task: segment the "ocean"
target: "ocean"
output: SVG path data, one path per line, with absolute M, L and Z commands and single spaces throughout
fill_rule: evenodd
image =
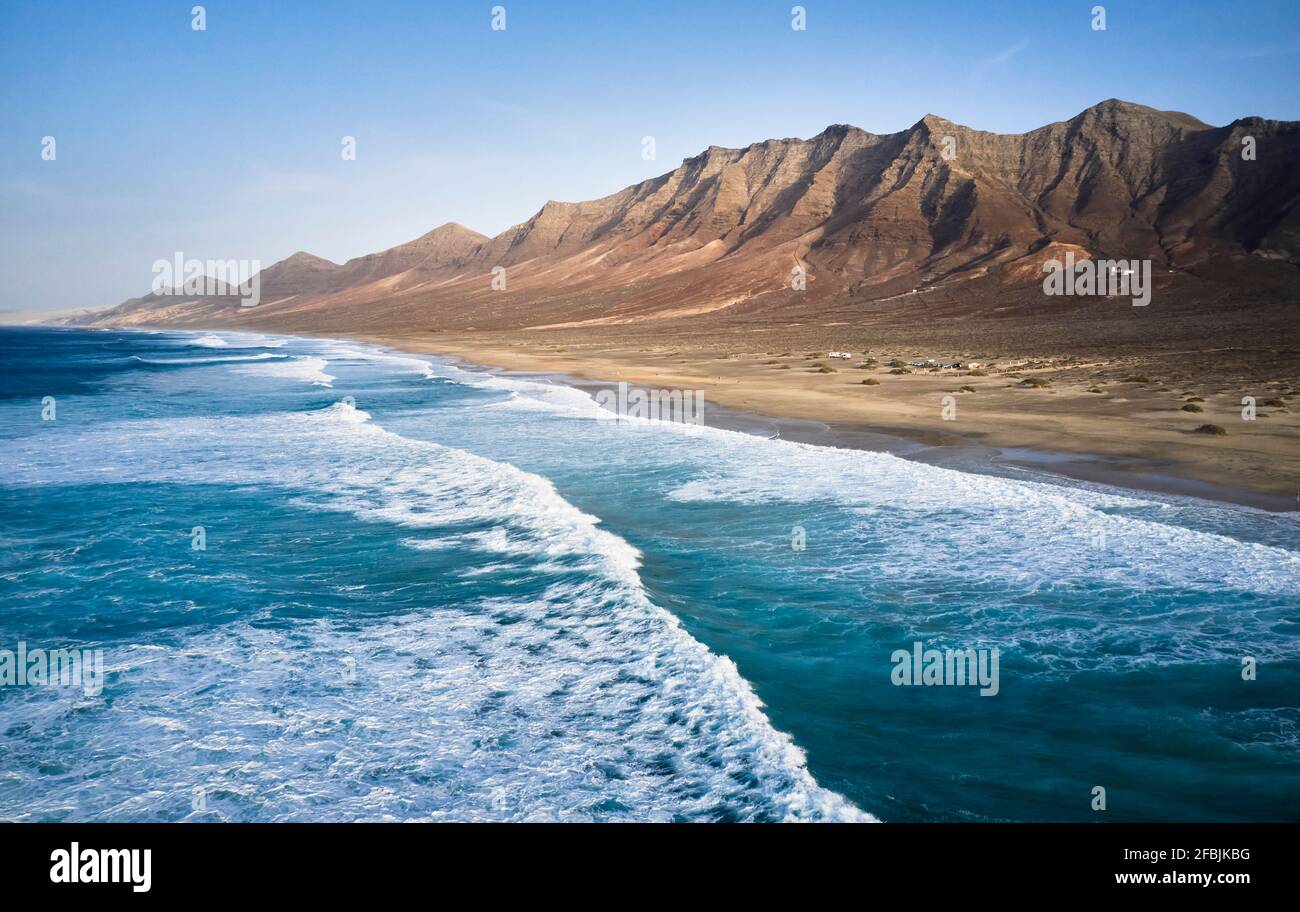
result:
M 0 689 L 0 819 L 26 821 L 534 820 L 539 821 L 961 821 L 1300 820 L 1300 530 L 1296 516 L 1034 475 L 999 477 L 940 468 L 882 453 L 808 445 L 709 426 L 612 419 L 584 391 L 559 383 L 483 371 L 352 342 L 243 334 L 0 329 L 0 667 L 36 650 L 98 650 L 104 665 L 99 688 L 5 679 Z M 914 650 L 996 657 L 996 687 L 899 680 Z

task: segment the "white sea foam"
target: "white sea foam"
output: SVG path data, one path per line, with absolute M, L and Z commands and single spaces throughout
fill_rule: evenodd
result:
M 272 349 L 284 347 L 290 340 L 286 338 L 275 338 L 261 334 L 241 331 L 200 332 L 140 330 L 150 335 L 164 334 L 169 337 L 166 341 L 178 347 L 227 348 L 267 348 Z
M 1300 553 L 1167 523 L 1157 508 L 1140 517 L 1132 511 L 1158 506 L 1136 497 L 1013 480 L 935 467 L 884 454 L 764 440 L 757 455 L 738 448 L 727 451 L 705 471 L 667 493 L 672 500 L 702 502 L 830 504 L 854 509 L 884 532 L 897 532 L 914 556 L 933 562 L 956 559 L 962 549 L 978 548 L 983 573 L 993 578 L 1019 572 L 1044 583 L 1069 579 L 1092 568 L 1091 559 L 1104 559 L 1150 585 L 1282 593 L 1300 589 Z M 1104 542 L 1090 555 L 1090 545 L 1100 532 Z
M 335 377 L 325 372 L 328 363 L 324 358 L 314 357 L 295 357 L 290 360 L 246 366 L 238 369 L 242 372 L 258 376 L 287 380 L 302 381 L 324 387 L 331 387 Z
M 311 414 L 148 422 L 20 441 L 11 467 L 16 482 L 137 481 L 282 486 L 306 509 L 339 511 L 412 530 L 401 542 L 428 561 L 459 560 L 454 571 L 488 580 L 522 566 L 549 583 L 536 599 L 490 598 L 340 632 L 324 622 L 307 625 L 308 658 L 276 632 L 239 624 L 209 633 L 144 678 L 153 727 L 170 694 L 187 698 L 167 710 L 191 726 L 191 737 L 159 752 L 110 809 L 119 817 L 140 814 L 151 771 L 185 788 L 190 772 L 166 758 L 193 756 L 193 773 L 219 779 L 224 797 L 213 813 L 232 819 L 305 819 L 317 813 L 310 800 L 327 801 L 340 817 L 488 819 L 699 818 L 724 807 L 731 816 L 840 819 L 858 812 L 810 779 L 798 748 L 772 727 L 731 661 L 713 656 L 645 597 L 636 549 L 564 500 L 549 482 L 500 463 L 384 432 L 364 413 L 342 404 Z M 1261 661 L 1296 657 L 1296 640 L 1275 635 L 1278 599 L 1300 588 L 1298 553 L 1178 525 L 1183 511 L 1151 498 L 953 472 L 880 454 L 765 440 L 724 430 L 664 424 L 647 431 L 657 454 L 681 453 L 664 496 L 680 504 L 780 505 L 804 513 L 817 545 L 802 556 L 801 572 L 882 583 L 891 596 L 860 606 L 873 623 L 960 629 L 967 646 L 990 645 L 1044 662 L 1052 673 L 1237 658 L 1245 642 Z M 434 362 L 429 372 L 503 396 L 491 408 L 595 420 L 599 408 L 587 394 L 569 387 L 468 372 Z M 363 689 L 339 696 L 313 668 L 355 653 Z M 119 731 L 102 731 L 104 757 L 133 730 L 130 702 L 118 701 Z M 223 700 L 189 696 L 195 679 L 221 682 Z M 99 800 L 49 791 L 44 810 Z M 1095 595 L 1091 615 L 1067 597 L 1083 590 Z M 358 721 L 360 739 L 341 731 L 340 717 Z M 1123 613 L 1107 614 L 1111 592 L 1120 593 Z M 847 524 L 818 539 L 818 522 Z M 1091 549 L 1088 538 L 1104 531 L 1106 547 Z M 651 756 L 667 775 L 645 768 Z
M 932 466 L 885 453 L 807 444 L 749 435 L 734 430 L 663 422 L 646 422 L 667 447 L 674 438 L 699 437 L 709 456 L 697 460 L 696 476 L 665 492 L 669 499 L 682 502 L 826 504 L 854 510 L 866 521 L 902 516 L 908 540 L 922 536 L 927 546 L 962 538 L 975 530 L 985 558 L 1002 555 L 1006 562 L 1034 568 L 1043 576 L 1077 566 L 1096 532 L 1103 532 L 1107 557 L 1118 562 L 1132 562 L 1145 578 L 1167 585 L 1207 585 L 1267 592 L 1288 592 L 1300 589 L 1300 552 L 1248 542 L 1175 524 L 1168 503 L 1135 494 L 1004 478 Z M 601 419 L 603 411 L 589 394 L 573 387 L 453 370 L 458 382 L 512 394 L 492 407 L 544 410 L 571 417 Z M 1222 560 L 1206 561 L 1207 555 L 1222 555 Z
M 115 757 L 147 727 L 153 748 L 134 770 L 113 770 L 111 795 L 94 788 L 104 770 L 82 770 L 75 798 L 52 787 L 30 812 L 39 815 L 73 799 L 101 816 L 134 819 L 144 811 L 130 780 L 169 782 L 178 789 L 209 776 L 220 780 L 227 819 L 304 819 L 319 815 L 322 799 L 338 817 L 385 819 L 710 819 L 867 820 L 868 816 L 812 780 L 800 749 L 768 722 L 757 697 L 729 659 L 712 654 L 647 597 L 638 576 L 638 551 L 562 498 L 548 480 L 469 453 L 391 434 L 345 403 L 315 412 L 239 417 L 136 421 L 54 438 L 15 460 L 18 483 L 95 481 L 127 482 L 221 484 L 287 489 L 301 506 L 424 531 L 467 557 L 463 569 L 492 577 L 513 565 L 471 559 L 477 550 L 509 554 L 549 580 L 538 597 L 500 595 L 340 631 L 324 622 L 305 625 L 294 638 L 246 624 L 201 633 L 167 656 L 127 657 L 150 668 L 130 676 L 140 690 L 116 704 L 113 723 L 86 735 L 98 745 L 85 756 Z M 357 688 L 339 690 L 336 670 L 347 655 L 357 657 Z M 351 736 L 338 727 L 342 714 L 359 721 Z M 194 680 L 213 681 L 213 695 L 195 693 Z M 169 717 L 184 723 L 184 733 L 157 723 Z
M 325 354 L 330 360 L 347 359 L 389 364 L 399 368 L 417 373 L 428 379 L 433 379 L 438 376 L 431 361 L 374 348 L 358 348 L 343 343 L 335 342 L 326 349 Z
M 672 461 L 677 481 L 663 492 L 673 502 L 786 507 L 793 523 L 807 526 L 819 548 L 800 556 L 800 570 L 834 580 L 871 580 L 861 611 L 874 623 L 899 625 L 923 635 L 939 622 L 960 628 L 965 645 L 996 647 L 1031 658 L 1041 673 L 1057 675 L 1089 670 L 1121 671 L 1180 662 L 1237 661 L 1245 641 L 1259 658 L 1290 659 L 1300 653 L 1300 642 L 1274 634 L 1293 614 L 1280 603 L 1300 589 L 1300 540 L 1293 525 L 1270 536 L 1271 545 L 1239 540 L 1230 533 L 1242 518 L 1233 508 L 1159 495 L 1132 494 L 1091 486 L 1025 481 L 940 468 L 882 453 L 802 444 L 716 428 L 661 423 L 637 429 L 636 440 L 655 461 Z M 481 375 L 443 367 L 457 382 L 507 395 L 489 409 L 551 413 L 564 418 L 598 420 L 599 406 L 580 390 L 506 377 Z M 1075 607 L 1083 603 L 1106 607 L 1104 618 Z M 835 524 L 834 532 L 816 532 L 825 523 Z
M 133 355 L 132 359 L 142 363 L 154 365 L 187 365 L 220 364 L 241 362 L 260 361 L 283 358 L 287 356 L 270 353 L 260 353 L 253 355 L 232 355 L 208 357 L 159 359 L 155 358 L 149 358 Z

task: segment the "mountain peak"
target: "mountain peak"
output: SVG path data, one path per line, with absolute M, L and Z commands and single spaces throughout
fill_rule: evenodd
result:
M 480 243 L 490 240 L 487 236 L 475 231 L 455 222 L 446 222 L 427 232 L 409 243 L 416 244 L 456 240 L 469 240 Z
M 935 114 L 927 113 L 911 127 L 911 131 L 923 131 L 932 132 L 941 131 L 948 132 L 960 127 L 954 122 Z
M 874 135 L 854 125 L 844 123 L 830 124 L 818 134 L 808 141 L 813 142 L 824 139 L 842 140 L 851 135 L 858 135 L 868 137 Z
M 1113 119 L 1119 118 L 1130 119 L 1157 119 L 1183 129 L 1209 129 L 1208 125 L 1191 115 L 1176 111 L 1164 111 L 1144 105 L 1115 98 L 1108 98 L 1086 109 L 1076 116 L 1074 120 L 1098 119 L 1102 118 Z
M 1147 106 L 1113 97 L 1101 101 L 1091 106 L 1091 109 L 1108 111 L 1111 110 L 1129 110 L 1139 112 L 1155 112 L 1156 109 Z
M 299 250 L 282 260 L 276 265 L 293 266 L 304 266 L 308 267 L 317 266 L 333 267 L 338 265 L 329 260 L 315 255 L 305 251 Z

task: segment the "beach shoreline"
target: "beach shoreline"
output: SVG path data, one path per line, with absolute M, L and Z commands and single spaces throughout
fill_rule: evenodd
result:
M 736 396 L 718 395 L 720 386 L 705 387 L 706 424 L 726 429 L 816 445 L 887 452 L 905 459 L 962 471 L 1051 483 L 1066 479 L 1136 492 L 1190 497 L 1282 514 L 1300 511 L 1298 501 L 1271 490 L 1224 483 L 1205 477 L 1205 468 L 1213 470 L 1215 463 L 1154 459 L 1121 452 L 1093 452 L 1039 445 L 1017 445 L 984 428 L 972 434 L 948 426 L 920 427 L 906 421 L 888 422 L 827 419 L 769 412 L 750 404 L 735 406 Z M 408 355 L 430 356 L 453 360 L 463 368 L 568 385 L 593 394 L 622 382 L 654 389 L 675 388 L 678 377 L 611 370 L 604 376 L 596 376 L 569 360 L 528 355 L 522 358 L 496 357 L 467 345 L 430 345 L 426 338 L 345 334 L 345 338 L 377 345 Z
M 120 327 L 121 331 L 252 332 L 296 338 L 357 342 L 375 345 L 403 355 L 444 358 L 466 369 L 566 385 L 592 393 L 624 383 L 648 389 L 704 389 L 706 404 L 706 425 L 813 445 L 886 452 L 902 458 L 959 471 L 1047 483 L 1082 482 L 1129 492 L 1187 497 L 1279 514 L 1300 516 L 1300 488 L 1293 494 L 1278 479 L 1300 487 L 1300 449 L 1285 440 L 1279 470 L 1269 473 L 1243 471 L 1214 447 L 1220 440 L 1197 440 L 1179 454 L 1144 452 L 1142 427 L 1117 428 L 1112 436 L 1088 438 L 1048 425 L 1023 434 L 1023 424 L 1042 413 L 1029 411 L 1016 426 L 1000 428 L 987 422 L 974 429 L 954 422 L 917 422 L 894 400 L 891 407 L 862 417 L 846 416 L 831 403 L 813 398 L 763 396 L 764 390 L 739 382 L 711 382 L 698 371 L 698 360 L 686 370 L 667 371 L 636 363 L 620 369 L 621 353 L 579 357 L 532 348 L 523 352 L 504 344 L 432 334 L 305 333 L 225 327 L 130 326 Z M 792 415 L 791 403 L 812 403 L 813 414 Z M 933 377 L 897 379 L 936 383 Z M 953 377 L 944 377 L 937 384 L 953 386 Z M 801 372 L 783 375 L 796 380 Z

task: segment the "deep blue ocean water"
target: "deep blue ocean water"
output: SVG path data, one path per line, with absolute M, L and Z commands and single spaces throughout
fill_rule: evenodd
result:
M 562 385 L 493 375 L 352 343 L 230 334 L 0 329 L 0 647 L 102 648 L 107 674 L 100 694 L 73 687 L 0 686 L 0 818 L 7 820 L 843 820 L 1300 820 L 1300 537 L 1295 518 L 1188 499 L 956 472 L 882 454 L 811 446 L 717 429 L 603 420 L 588 394 Z M 985 698 L 973 687 L 893 686 L 891 654 L 914 644 L 1000 651 L 999 693 Z M 1257 662 L 1256 680 L 1242 680 L 1243 657 Z M 1106 788 L 1106 811 L 1093 810 L 1094 788 Z M 806 530 L 806 549 L 791 547 L 794 526 Z M 54 397 L 55 420 L 42 420 L 44 397 Z

